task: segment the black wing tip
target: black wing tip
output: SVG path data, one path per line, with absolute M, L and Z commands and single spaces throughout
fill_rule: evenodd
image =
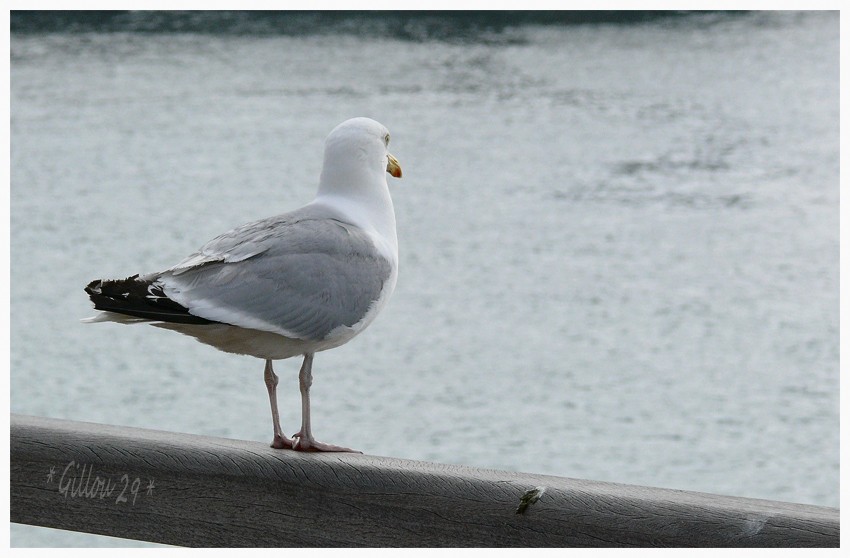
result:
M 91 281 L 84 289 L 97 310 L 127 315 L 148 320 L 199 325 L 218 323 L 191 314 L 188 309 L 166 296 L 161 287 L 154 280 L 140 279 L 137 274 L 125 279 L 117 280 L 107 280 L 99 279 Z

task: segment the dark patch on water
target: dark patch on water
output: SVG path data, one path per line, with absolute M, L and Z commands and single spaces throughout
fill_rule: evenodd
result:
M 521 40 L 511 35 L 510 30 L 523 25 L 567 25 L 600 24 L 628 25 L 687 18 L 697 14 L 687 11 L 455 11 L 450 12 L 424 11 L 388 12 L 384 11 L 83 11 L 17 11 L 10 13 L 11 33 L 85 33 L 89 32 L 168 33 L 186 33 L 236 35 L 285 35 L 296 36 L 334 34 L 344 34 L 392 38 L 416 41 L 433 40 L 491 42 L 515 42 Z M 721 17 L 741 14 L 746 12 L 720 12 Z

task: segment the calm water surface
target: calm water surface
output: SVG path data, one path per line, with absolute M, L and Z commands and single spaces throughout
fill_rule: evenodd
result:
M 253 440 L 272 439 L 261 360 L 220 353 L 182 336 L 149 327 L 78 323 L 93 312 L 82 288 L 89 280 L 165 269 L 220 232 L 247 221 L 294 209 L 313 198 L 325 136 L 337 123 L 356 115 L 371 116 L 388 126 L 406 178 L 392 183 L 401 252 L 400 277 L 392 302 L 368 331 L 347 346 L 316 356 L 313 403 L 316 437 L 380 455 L 834 506 L 839 505 L 839 152 L 839 24 L 835 12 L 702 17 L 637 25 L 520 26 L 481 41 L 414 41 L 365 35 L 311 36 L 98 33 L 14 35 L 11 42 L 11 412 Z M 102 538 L 12 525 L 13 546 L 136 544 Z M 300 423 L 296 360 L 278 362 L 283 428 L 292 433 Z

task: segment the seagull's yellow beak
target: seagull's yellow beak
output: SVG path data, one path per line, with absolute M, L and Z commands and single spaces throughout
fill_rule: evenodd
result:
M 402 178 L 402 170 L 398 161 L 394 156 L 388 153 L 387 155 L 388 159 L 388 162 L 386 170 L 391 175 L 396 178 Z

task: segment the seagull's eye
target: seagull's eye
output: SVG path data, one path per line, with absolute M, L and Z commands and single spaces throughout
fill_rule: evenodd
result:
M 388 132 L 384 137 L 384 141 L 385 145 L 388 145 L 390 140 L 390 136 Z

